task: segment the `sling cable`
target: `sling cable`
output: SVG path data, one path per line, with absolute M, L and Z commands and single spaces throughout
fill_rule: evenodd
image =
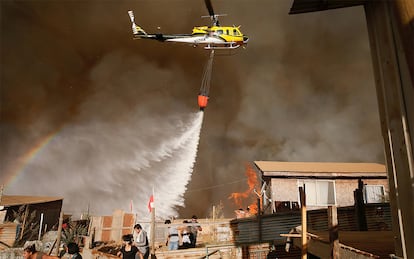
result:
M 206 64 L 203 74 L 200 91 L 198 97 L 198 104 L 201 111 L 205 111 L 203 110 L 207 107 L 209 96 L 209 92 L 211 79 L 212 69 L 214 54 L 214 49 L 212 49 L 209 58 Z

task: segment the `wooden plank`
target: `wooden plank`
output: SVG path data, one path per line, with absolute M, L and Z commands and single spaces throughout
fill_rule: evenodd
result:
M 330 258 L 330 247 L 328 242 L 321 242 L 317 240 L 312 239 L 311 238 L 307 244 L 307 252 L 308 252 L 313 255 L 317 256 L 321 258 Z M 302 240 L 294 238 L 296 239 L 293 239 L 293 244 L 297 247 L 301 247 L 301 241 Z
M 413 83 L 409 77 L 409 70 L 407 64 L 407 59 L 401 51 L 403 47 L 395 15 L 392 11 L 395 8 L 403 7 L 412 0 L 401 0 L 399 1 L 370 1 L 365 6 L 368 30 L 372 55 L 381 123 L 381 126 L 385 149 L 390 190 L 390 199 L 394 222 L 393 227 L 396 238 L 396 254 L 405 258 L 414 258 L 414 229 L 412 223 L 414 216 L 414 207 L 412 202 L 414 198 L 414 188 L 412 184 L 413 170 L 413 150 L 412 145 L 414 133 L 413 104 L 408 102 L 414 97 Z M 411 17 L 414 17 L 412 8 L 408 8 Z
M 125 213 L 124 215 L 122 229 L 122 235 L 129 234 L 133 232 L 133 228 L 135 220 L 135 215 L 133 214 Z
M 15 240 L 16 234 L 16 228 L 17 224 L 16 223 L 6 222 L 8 223 L 0 224 L 0 240 L 10 247 L 12 246 Z M 1 246 L 0 248 L 1 250 Z
M 302 234 L 301 239 L 302 259 L 307 259 L 307 222 L 306 203 L 306 199 L 305 186 L 303 187 L 299 187 L 299 191 L 301 206 L 301 210 Z
M 102 228 L 101 237 L 100 241 L 110 241 L 111 230 L 112 224 L 112 216 L 103 216 L 102 219 L 102 223 L 101 230 Z
M 354 248 L 355 250 L 362 251 L 382 257 L 388 257 L 388 255 L 393 253 L 394 249 L 394 240 L 392 231 L 339 231 L 339 240 L 340 246 L 343 245 Z M 318 236 L 320 240 L 322 240 L 327 243 L 329 239 L 329 232 L 311 232 Z
M 338 229 L 338 225 L 337 210 L 336 206 L 329 206 L 328 209 L 328 220 L 329 238 L 331 250 L 331 258 L 335 259 L 339 258 L 339 246 Z
M 351 258 L 355 259 L 374 258 L 388 258 L 393 250 L 393 246 L 392 231 L 378 231 L 364 232 L 350 231 L 348 232 L 339 232 L 339 258 Z M 331 248 L 329 242 L 329 232 L 318 232 L 313 234 L 308 233 L 309 238 L 307 245 L 307 249 L 310 254 L 323 258 L 331 258 Z M 302 246 L 300 238 L 293 238 L 293 244 L 298 247 Z M 379 252 L 379 246 L 383 250 Z M 374 250 L 376 254 L 369 252 Z

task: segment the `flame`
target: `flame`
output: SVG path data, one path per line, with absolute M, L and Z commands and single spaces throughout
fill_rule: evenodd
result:
M 258 184 L 257 174 L 256 173 L 252 167 L 248 164 L 246 164 L 246 172 L 248 188 L 246 191 L 240 193 L 236 192 L 231 194 L 228 198 L 233 200 L 235 204 L 236 204 L 238 208 L 243 208 L 243 204 L 244 204 L 246 200 L 251 204 L 247 206 L 249 207 L 251 215 L 252 214 L 257 214 L 258 209 L 256 195 L 253 191 Z

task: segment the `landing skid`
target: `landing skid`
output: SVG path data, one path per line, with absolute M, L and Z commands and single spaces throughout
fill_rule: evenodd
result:
M 205 46 L 204 49 L 209 50 L 230 50 L 239 48 L 241 46 L 238 44 L 230 44 L 226 46 L 227 45 L 219 45 L 209 44 Z

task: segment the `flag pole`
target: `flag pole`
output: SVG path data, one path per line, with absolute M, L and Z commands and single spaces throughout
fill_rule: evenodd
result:
M 151 238 L 150 236 L 151 244 L 150 249 L 151 259 L 155 259 L 156 258 L 155 253 L 155 205 L 154 186 L 152 190 L 152 195 L 154 199 L 154 200 L 151 211 L 151 227 L 150 232 Z

